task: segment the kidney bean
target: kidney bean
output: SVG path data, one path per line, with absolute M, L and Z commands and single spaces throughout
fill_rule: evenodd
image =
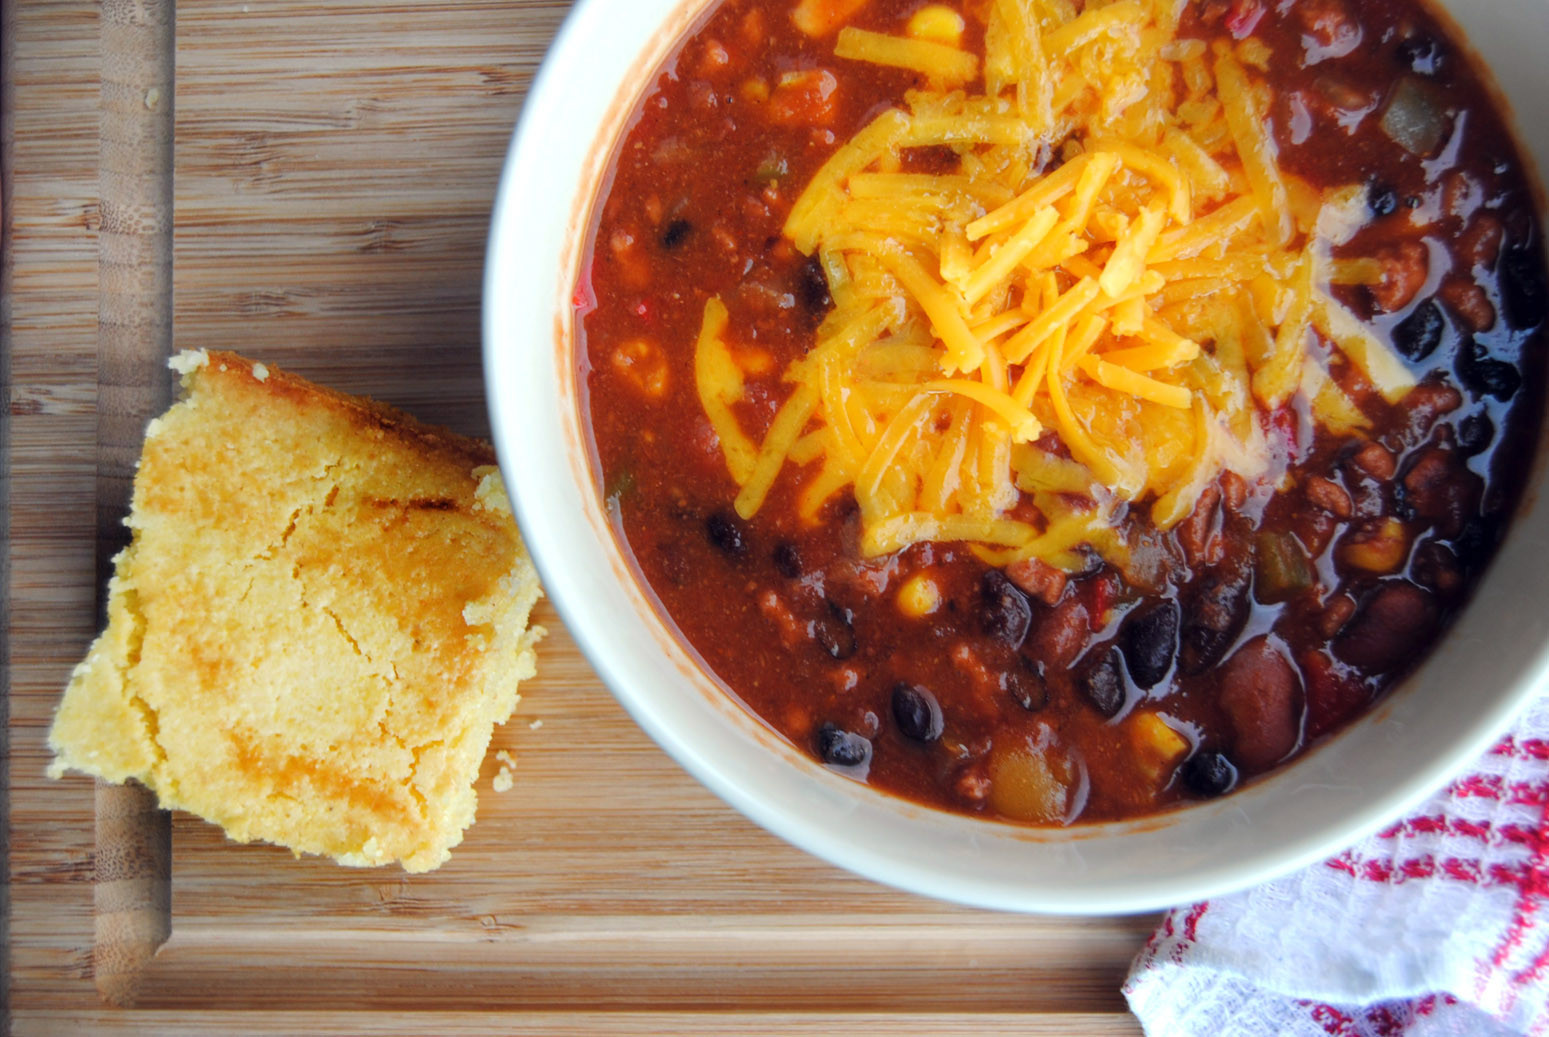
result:
M 1427 644 L 1437 622 L 1437 612 L 1431 595 L 1414 584 L 1404 580 L 1388 580 L 1381 583 L 1368 595 L 1363 605 L 1333 645 L 1333 652 L 1340 660 L 1373 673 L 1389 670 L 1412 658 L 1420 646 Z
M 1288 659 L 1270 643 L 1267 637 L 1261 636 L 1248 642 L 1224 663 L 1220 679 L 1220 703 L 1232 726 L 1234 757 L 1251 770 L 1261 770 L 1273 765 L 1293 750 L 1299 738 L 1301 689 L 1296 670 Z

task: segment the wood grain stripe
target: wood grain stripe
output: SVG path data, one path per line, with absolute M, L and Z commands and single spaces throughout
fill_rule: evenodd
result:
M 174 46 L 175 6 L 172 0 L 105 0 L 100 10 L 101 79 L 99 145 L 100 228 L 98 233 L 99 311 L 97 409 L 97 573 L 103 597 L 114 557 L 129 539 L 122 520 L 129 506 L 134 472 L 147 420 L 165 408 L 171 391 L 165 362 L 172 349 L 172 245 Z M 132 1003 L 139 980 L 154 953 L 170 934 L 171 829 L 168 814 L 157 809 L 154 796 L 138 784 L 115 786 L 99 783 L 96 791 L 95 926 L 94 973 L 99 994 L 113 1003 Z

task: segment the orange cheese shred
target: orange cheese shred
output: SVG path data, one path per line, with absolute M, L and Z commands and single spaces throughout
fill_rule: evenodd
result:
M 1391 402 L 1415 384 L 1406 365 L 1331 294 L 1331 285 L 1369 281 L 1371 261 L 1331 258 L 1318 229 L 1349 209 L 1350 186 L 1322 196 L 1280 170 L 1256 76 L 1277 57 L 1265 45 L 1234 49 L 1178 36 L 1177 4 L 1142 0 L 1071 4 L 991 0 L 967 16 L 984 18 L 981 55 L 961 50 L 962 20 L 894 36 L 849 25 L 858 0 L 801 0 L 795 18 L 815 38 L 833 37 L 835 59 L 912 69 L 927 83 L 837 147 L 796 199 L 783 228 L 792 245 L 821 264 L 835 303 L 809 351 L 781 374 L 790 389 L 760 442 L 751 441 L 736 418 L 745 378 L 720 299 L 707 304 L 693 363 L 700 401 L 718 436 L 742 516 L 755 515 L 780 477 L 797 479 L 797 514 L 816 522 L 825 503 L 848 488 L 860 506 L 862 551 L 880 555 L 922 540 L 964 541 L 996 564 L 1035 557 L 1068 569 L 1084 565 L 1083 546 L 1122 566 L 1129 556 L 1119 510 L 1146 509 L 1163 530 L 1187 517 L 1203 490 L 1228 469 L 1248 480 L 1278 479 L 1286 451 L 1274 449 L 1265 415 L 1301 393 L 1313 419 L 1336 431 L 1366 427 L 1369 420 L 1328 374 L 1330 353 L 1338 353 Z M 957 165 L 940 174 L 903 172 L 906 149 L 949 148 Z

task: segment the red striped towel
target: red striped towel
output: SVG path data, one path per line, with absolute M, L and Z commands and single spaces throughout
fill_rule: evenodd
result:
M 1170 911 L 1133 966 L 1123 990 L 1148 1035 L 1234 1037 L 1339 1035 L 1343 1037 L 1549 1034 L 1549 820 L 1549 698 L 1533 703 L 1508 737 L 1419 811 L 1381 830 L 1334 858 L 1256 888 Z

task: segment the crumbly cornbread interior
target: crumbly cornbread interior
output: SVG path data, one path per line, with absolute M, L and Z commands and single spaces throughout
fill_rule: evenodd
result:
M 356 865 L 400 864 L 413 873 L 440 866 L 476 816 L 475 780 L 493 731 L 516 707 L 518 682 L 535 673 L 534 643 L 544 632 L 527 624 L 540 590 L 488 446 L 417 422 L 380 404 L 331 391 L 234 354 L 198 351 L 174 358 L 184 388 L 179 402 L 149 426 L 127 521 L 134 540 L 116 559 L 105 629 L 73 674 L 50 732 L 53 777 L 73 768 L 115 782 L 136 778 L 155 792 L 163 806 L 198 813 L 238 841 L 263 840 Z

